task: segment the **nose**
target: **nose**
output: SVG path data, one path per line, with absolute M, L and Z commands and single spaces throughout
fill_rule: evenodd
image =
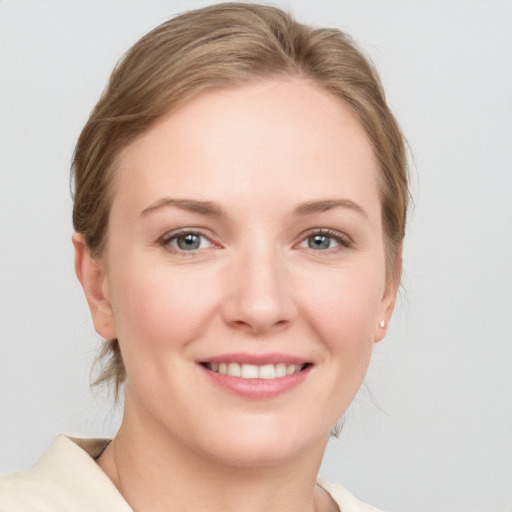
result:
M 223 305 L 223 318 L 232 327 L 254 336 L 261 336 L 282 330 L 288 327 L 296 314 L 296 307 L 293 295 L 293 285 L 289 269 L 283 257 L 271 250 L 267 251 L 259 250 L 238 258 L 230 265 L 227 278 L 230 284 L 226 287 L 228 291 L 224 298 Z

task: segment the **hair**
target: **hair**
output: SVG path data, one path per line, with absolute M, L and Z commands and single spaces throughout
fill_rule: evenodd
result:
M 348 106 L 364 128 L 371 144 L 380 170 L 378 181 L 386 255 L 386 280 L 396 282 L 400 279 L 402 243 L 404 235 L 409 194 L 405 142 L 399 127 L 387 104 L 381 83 L 373 64 L 358 48 L 349 36 L 334 28 L 318 28 L 297 22 L 291 15 L 275 7 L 248 3 L 223 3 L 184 13 L 160 25 L 141 38 L 123 57 L 113 71 L 107 86 L 82 131 L 75 149 L 71 171 L 74 184 L 73 226 L 76 231 L 84 235 L 91 257 L 101 257 L 105 243 L 113 194 L 116 163 L 123 149 L 150 129 L 155 122 L 198 93 L 207 89 L 239 85 L 265 78 L 296 77 L 310 81 L 338 98 Z M 126 375 L 119 344 L 117 340 L 106 340 L 98 359 L 104 363 L 102 372 L 94 384 L 112 381 L 117 396 Z

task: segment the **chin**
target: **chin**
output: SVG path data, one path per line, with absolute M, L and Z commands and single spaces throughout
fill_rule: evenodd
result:
M 244 468 L 259 468 L 277 466 L 283 465 L 297 458 L 301 451 L 300 449 L 287 449 L 283 450 L 278 441 L 271 444 L 263 445 L 260 441 L 258 444 L 249 447 L 235 443 L 229 447 L 224 446 L 213 453 L 210 447 L 209 453 L 203 453 L 209 458 L 224 466 L 228 466 Z
M 240 467 L 261 467 L 278 466 L 295 461 L 305 456 L 313 456 L 317 454 L 320 460 L 330 435 L 330 428 L 321 434 L 314 435 L 297 425 L 260 425 L 256 425 L 227 429 L 222 436 L 218 435 L 210 435 L 210 441 L 205 448 L 203 455 L 224 465 Z

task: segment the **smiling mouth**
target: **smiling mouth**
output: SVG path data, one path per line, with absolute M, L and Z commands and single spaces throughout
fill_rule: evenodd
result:
M 289 364 L 283 363 L 259 365 L 232 363 L 215 363 L 205 362 L 200 364 L 207 369 L 213 372 L 234 377 L 238 377 L 244 379 L 259 379 L 266 380 L 282 378 L 299 373 L 312 365 L 311 363 L 299 364 Z

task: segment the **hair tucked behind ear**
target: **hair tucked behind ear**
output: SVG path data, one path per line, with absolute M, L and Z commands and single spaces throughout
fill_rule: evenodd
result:
M 100 366 L 99 376 L 93 380 L 93 385 L 109 384 L 113 385 L 116 400 L 119 400 L 121 387 L 126 378 L 126 372 L 122 357 L 118 339 L 115 339 L 111 341 L 103 341 L 101 349 L 94 362 Z
M 364 127 L 371 142 L 380 168 L 379 186 L 387 257 L 387 282 L 399 280 L 401 248 L 405 230 L 408 194 L 404 140 L 394 117 L 386 104 L 384 93 L 374 68 L 348 36 L 338 30 L 316 28 L 296 22 L 290 15 L 275 7 L 244 3 L 227 3 L 215 5 L 186 13 L 164 23 L 147 34 L 130 49 L 113 71 L 108 85 L 80 135 L 73 159 L 74 198 L 73 221 L 75 230 L 84 234 L 92 257 L 101 257 L 107 234 L 110 208 L 115 187 L 116 162 L 122 150 L 143 134 L 160 118 L 199 92 L 208 88 L 235 85 L 270 77 L 298 76 L 316 83 L 348 105 Z M 119 343 L 115 339 L 104 346 L 99 357 L 107 362 L 96 383 L 114 381 L 116 392 L 126 377 Z

